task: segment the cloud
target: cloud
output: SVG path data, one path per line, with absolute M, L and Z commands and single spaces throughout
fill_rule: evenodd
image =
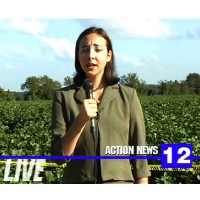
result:
M 195 36 L 191 31 L 187 30 L 186 31 L 186 38 L 190 39 L 194 39 L 195 37 Z
M 7 57 L 12 56 L 20 58 L 21 57 L 31 59 L 59 59 L 74 58 L 74 45 L 70 43 L 67 39 L 50 37 L 46 36 L 47 32 L 47 28 L 50 28 L 50 25 L 45 23 L 40 22 L 36 20 L 18 19 L 15 19 L 11 20 L 6 20 L 0 21 L 0 25 L 2 25 L 0 28 L 1 31 L 12 31 L 12 33 L 27 33 L 28 37 L 20 43 L 20 39 L 22 39 L 23 38 L 16 34 L 14 37 L 19 38 L 18 43 L 19 44 L 12 44 L 0 47 L 0 55 L 7 58 Z M 23 42 L 25 42 L 29 43 L 30 41 L 33 42 L 31 46 Z M 56 57 L 52 57 L 52 51 L 55 56 Z M 33 36 L 34 37 L 29 37 L 29 36 Z
M 158 69 L 158 71 L 162 70 L 160 66 L 159 60 L 159 56 L 157 54 L 154 53 L 147 55 L 146 56 L 141 58 L 141 57 L 135 55 L 131 56 L 124 55 L 120 54 L 116 54 L 116 66 L 118 74 L 122 75 L 125 74 L 134 72 L 141 75 L 142 78 L 142 74 L 147 74 L 147 79 L 149 79 L 148 75 L 149 77 L 150 72 L 155 71 L 155 73 Z
M 106 30 L 111 34 L 117 37 L 120 36 L 120 37 L 137 38 L 172 38 L 176 36 L 177 38 L 177 34 L 173 33 L 168 23 L 166 23 L 159 19 L 143 19 L 135 18 L 137 19 L 126 18 L 120 17 L 122 18 L 106 19 L 84 19 L 76 20 L 85 28 L 95 25 L 96 26 L 106 27 Z
M 32 34 L 36 35 L 37 34 L 45 33 L 46 31 L 45 27 L 39 22 L 36 20 L 31 20 L 17 19 L 13 19 L 10 24 L 11 29 L 17 30 L 18 31 Z
M 199 39 L 200 37 L 200 28 L 199 26 L 196 30 L 196 32 Z
M 46 33 L 46 29 L 45 25 L 40 22 L 36 20 L 24 19 L 7 19 L 3 20 L 0 20 L 0 31 L 5 31 L 3 32 L 11 31 L 15 31 L 23 33 L 33 34 L 34 35 Z
M 123 64 L 124 65 L 138 67 L 144 66 L 145 64 L 145 62 L 141 59 L 136 56 L 129 56 L 118 54 L 116 56 L 116 60 L 119 60 L 121 64 L 122 62 Z
M 12 45 L 14 46 L 0 47 L 0 54 L 1 58 L 8 59 L 14 58 L 21 59 L 31 59 L 42 58 L 42 57 L 40 53 L 34 51 L 38 51 L 33 49 L 35 48 L 29 47 L 31 46 L 17 45 Z
M 159 62 L 159 56 L 155 54 L 153 54 L 153 53 L 149 55 L 149 58 L 153 61 L 157 63 Z
M 38 36 L 38 40 L 39 40 L 51 48 L 51 50 L 55 53 L 57 58 L 62 58 L 60 59 L 65 58 L 63 59 L 67 58 L 65 57 L 74 58 L 74 52 L 75 46 L 66 39 L 60 38 L 59 39 L 51 37 Z
M 142 38 L 157 38 L 168 37 L 172 36 L 172 33 L 168 24 L 161 21 L 162 20 L 156 19 L 132 19 L 126 20 L 122 18 L 121 19 L 117 19 L 115 20 L 117 25 L 119 25 L 120 29 L 122 29 L 121 34 L 126 35 L 129 37 Z
M 13 69 L 13 66 L 11 65 L 7 62 L 1 59 L 0 60 L 0 70 L 4 69 L 8 70 Z

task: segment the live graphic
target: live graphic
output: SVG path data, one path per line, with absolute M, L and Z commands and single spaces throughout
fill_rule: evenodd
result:
M 42 181 L 41 172 L 43 172 L 44 168 L 44 167 L 40 165 L 45 162 L 47 160 L 43 159 L 30 159 L 32 160 L 24 159 L 19 159 L 16 161 L 11 160 L 13 159 L 8 159 L 6 162 L 3 181 L 17 182 L 22 181 L 31 181 L 35 182 Z M 15 163 L 15 165 L 12 164 Z

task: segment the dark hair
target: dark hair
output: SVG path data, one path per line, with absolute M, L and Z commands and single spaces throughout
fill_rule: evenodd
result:
M 79 36 L 76 42 L 75 51 L 75 65 L 76 73 L 73 79 L 76 86 L 81 86 L 86 77 L 85 78 L 85 73 L 82 69 L 79 60 L 79 52 L 80 42 L 83 37 L 89 34 L 95 33 L 99 35 L 105 39 L 107 43 L 107 50 L 112 52 L 112 56 L 110 61 L 108 62 L 106 67 L 105 68 L 104 74 L 107 86 L 108 85 L 112 85 L 120 81 L 119 80 L 115 68 L 115 63 L 114 54 L 112 46 L 112 43 L 108 35 L 103 28 L 91 27 L 86 29 L 79 35 Z

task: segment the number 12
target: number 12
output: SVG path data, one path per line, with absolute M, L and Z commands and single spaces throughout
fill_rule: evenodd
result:
M 184 153 L 177 161 L 177 163 L 184 164 L 184 163 L 188 163 L 188 164 L 192 161 L 189 159 L 187 159 L 190 155 L 191 152 L 189 148 L 185 147 L 181 147 L 180 149 L 179 147 L 177 154 L 179 154 L 179 155 L 183 153 L 184 151 Z M 170 163 L 168 164 L 172 163 L 172 155 L 173 155 L 172 151 L 172 147 L 168 147 L 168 149 L 163 151 L 163 154 L 167 155 L 167 163 Z

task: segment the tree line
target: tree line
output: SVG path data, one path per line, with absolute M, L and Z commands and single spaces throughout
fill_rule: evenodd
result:
M 170 95 L 193 94 L 200 94 L 200 74 L 196 73 L 189 73 L 185 80 L 180 81 L 164 80 L 158 81 L 158 84 L 148 84 L 143 80 L 139 79 L 136 73 L 129 73 L 126 75 L 122 75 L 120 78 L 120 83 L 135 88 L 140 95 Z M 38 77 L 32 76 L 27 78 L 25 82 L 21 84 L 21 88 L 22 92 L 5 91 L 0 86 L 0 100 L 4 100 L 8 101 L 13 100 L 52 100 L 54 91 L 62 87 L 61 83 L 57 81 L 52 79 L 46 75 Z M 64 78 L 63 86 L 67 86 L 73 84 L 73 78 L 68 76 Z
M 191 94 L 200 94 L 200 74 L 196 73 L 190 73 L 187 75 L 185 80 L 177 81 L 178 80 L 172 81 L 164 80 L 158 81 L 158 84 L 146 84 L 145 81 L 139 79 L 135 73 L 129 73 L 131 74 L 123 75 L 121 78 L 121 83 L 127 85 L 127 86 L 136 88 L 139 94 L 146 95 L 172 95 Z

